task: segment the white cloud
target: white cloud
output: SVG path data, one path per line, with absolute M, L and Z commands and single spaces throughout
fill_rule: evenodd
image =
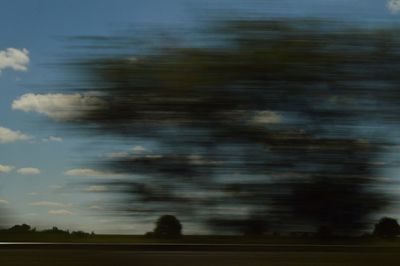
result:
M 15 131 L 4 127 L 0 127 L 0 143 L 8 143 L 17 141 L 22 140 L 27 140 L 31 138 L 31 137 L 27 135 L 22 133 L 19 131 Z
M 62 142 L 63 140 L 63 138 L 54 136 L 50 136 L 46 138 L 43 138 L 42 141 L 44 142 Z
M 13 170 L 14 167 L 9 165 L 4 165 L 0 164 L 0 174 L 3 173 L 8 173 Z
M 83 190 L 86 192 L 104 192 L 108 190 L 109 189 L 105 186 L 99 185 L 94 185 L 90 186 Z
M 120 174 L 108 172 L 104 172 L 88 168 L 78 168 L 76 169 L 71 169 L 64 172 L 65 175 L 72 176 L 78 176 L 97 177 L 105 177 L 120 176 Z
M 17 170 L 17 174 L 18 173 L 22 175 L 36 175 L 41 173 L 40 169 L 31 167 L 27 167 L 25 168 L 21 168 Z
M 142 153 L 147 151 L 147 149 L 146 149 L 142 146 L 138 145 L 132 148 L 132 150 L 136 153 Z
M 30 60 L 29 57 L 29 51 L 26 49 L 21 49 L 21 50 L 14 48 L 8 48 L 5 50 L 0 50 L 0 72 L 5 69 L 12 69 L 16 71 L 26 71 Z
M 281 115 L 278 114 L 278 113 L 271 111 L 257 111 L 250 121 L 251 123 L 262 124 L 276 124 L 281 123 L 282 119 Z
M 87 111 L 94 110 L 105 104 L 105 102 L 92 94 L 83 95 L 78 93 L 72 94 L 63 94 L 59 93 L 53 94 L 38 94 L 28 93 L 13 101 L 12 105 L 12 109 L 28 112 L 36 112 L 47 116 L 57 121 L 69 121 L 78 119 L 82 111 Z
M 400 0 L 389 0 L 387 3 L 387 7 L 390 12 L 394 13 L 398 13 L 400 10 Z
M 5 205 L 10 203 L 8 201 L 4 199 L 0 199 L 0 205 Z
M 44 206 L 61 207 L 70 207 L 73 205 L 71 204 L 66 204 L 57 202 L 45 201 L 37 201 L 29 203 L 29 205 L 34 206 Z
M 48 214 L 53 215 L 73 215 L 73 212 L 63 209 L 60 209 L 56 210 L 50 210 L 49 209 Z

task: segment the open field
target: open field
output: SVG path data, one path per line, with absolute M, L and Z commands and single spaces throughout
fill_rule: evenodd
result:
M 4 249 L 0 248 L 0 264 L 9 266 L 22 265 L 97 265 L 129 265 L 152 266 L 158 265 L 167 266 L 178 266 L 182 265 L 199 266 L 261 266 L 266 265 L 270 266 L 299 265 L 325 265 L 334 266 L 338 265 L 342 266 L 347 265 L 357 266 L 380 265 L 399 265 L 400 253 L 396 251 L 390 251 L 382 252 L 378 251 L 372 252 L 369 250 L 364 251 L 360 250 L 355 252 L 351 251 L 313 251 L 313 247 L 305 248 L 308 251 L 269 251 L 255 252 L 245 251 L 241 252 L 223 251 L 146 251 L 93 248 L 89 249 L 67 248 L 46 249 L 28 248 L 10 248 Z
M 184 236 L 179 239 L 163 239 L 149 238 L 137 235 L 95 235 L 85 238 L 61 238 L 55 235 L 38 235 L 24 236 L 12 235 L 16 244 L 8 243 L 3 237 L 0 241 L 0 265 L 14 266 L 19 265 L 114 265 L 134 265 L 145 266 L 149 265 L 176 266 L 182 265 L 189 266 L 246 266 L 323 265 L 335 266 L 354 265 L 399 265 L 400 257 L 400 241 L 396 239 L 390 240 L 385 240 L 374 238 L 353 238 L 333 239 L 329 241 L 323 241 L 317 238 L 285 237 L 261 237 L 217 236 Z
M 77 237 L 54 234 L 47 234 L 43 233 L 33 234 L 21 234 L 14 233 L 10 234 L 0 234 L 0 242 L 40 242 L 63 243 L 122 243 L 141 244 L 164 243 L 189 244 L 255 244 L 278 245 L 358 245 L 391 246 L 400 247 L 400 239 L 384 239 L 372 237 L 340 238 L 326 239 L 322 239 L 315 237 L 269 236 L 258 237 L 211 235 L 185 235 L 180 238 L 174 239 L 167 239 L 151 238 L 140 235 L 116 235 L 106 234 L 92 235 L 84 237 Z

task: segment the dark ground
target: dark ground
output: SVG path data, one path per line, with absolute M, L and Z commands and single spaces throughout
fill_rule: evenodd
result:
M 359 266 L 378 265 L 400 265 L 400 249 L 383 247 L 337 246 L 328 247 L 310 246 L 254 247 L 255 251 L 250 251 L 253 247 L 237 246 L 233 248 L 216 246 L 182 248 L 178 247 L 170 247 L 164 248 L 160 246 L 149 247 L 121 245 L 85 245 L 77 244 L 69 246 L 22 246 L 0 245 L 0 265 L 86 265 L 127 265 L 148 266 L 152 265 L 173 266 L 183 265 L 188 266 L 261 266 L 266 265 L 270 266 L 299 265 L 326 265 L 333 266 L 338 265 L 342 266 L 349 265 Z

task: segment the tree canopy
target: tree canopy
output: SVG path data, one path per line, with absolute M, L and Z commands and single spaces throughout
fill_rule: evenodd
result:
M 394 237 L 400 235 L 400 226 L 398 223 L 396 219 L 388 217 L 383 217 L 375 226 L 373 234 L 376 236 L 387 238 Z
M 154 230 L 154 236 L 162 238 L 176 238 L 181 236 L 182 234 L 182 226 L 180 222 L 175 216 L 171 215 L 163 215 L 157 220 L 155 229 Z
M 399 98 L 399 36 L 396 29 L 358 29 L 344 24 L 309 20 L 235 20 L 216 23 L 193 40 L 161 41 L 157 47 L 143 49 L 135 48 L 131 36 L 88 40 L 93 44 L 99 44 L 111 49 L 76 61 L 71 64 L 83 79 L 81 84 L 75 84 L 83 94 L 93 92 L 101 104 L 80 110 L 79 116 L 71 122 L 89 132 L 131 143 L 151 143 L 151 150 L 118 158 L 106 158 L 97 163 L 97 167 L 133 176 L 127 179 L 110 182 L 116 190 L 125 195 L 120 209 L 134 215 L 152 215 L 171 211 L 217 228 L 263 233 L 270 226 L 291 228 L 296 227 L 328 228 L 345 232 L 352 232 L 360 229 L 369 222 L 369 217 L 388 203 L 388 198 L 381 191 L 378 176 L 383 164 L 384 153 L 393 142 L 387 132 L 400 117 Z

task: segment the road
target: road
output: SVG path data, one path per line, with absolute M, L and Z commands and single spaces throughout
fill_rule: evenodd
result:
M 48 243 L 36 244 L 20 244 L 2 243 L 0 247 L 0 265 L 55 265 L 59 266 L 70 265 L 111 265 L 115 266 L 122 265 L 153 266 L 157 265 L 168 266 L 249 266 L 318 265 L 340 266 L 349 265 L 362 266 L 375 265 L 400 265 L 400 248 L 348 246 L 288 245 L 279 246 L 265 245 L 179 245 L 173 244 L 169 245 L 161 244 L 143 245 L 115 244 L 54 244 Z

